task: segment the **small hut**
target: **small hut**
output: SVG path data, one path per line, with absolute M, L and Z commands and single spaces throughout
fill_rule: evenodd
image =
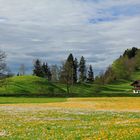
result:
M 130 85 L 134 87 L 133 89 L 133 93 L 137 94 L 140 93 L 140 80 L 137 80 L 135 81 Z

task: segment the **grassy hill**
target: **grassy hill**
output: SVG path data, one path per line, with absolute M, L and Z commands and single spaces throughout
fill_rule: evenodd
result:
M 74 97 L 88 97 L 107 96 L 139 96 L 137 95 L 133 95 L 132 92 L 132 88 L 130 85 L 133 80 L 140 79 L 140 72 L 136 72 L 132 74 L 132 79 L 131 81 L 123 80 L 119 80 L 111 84 L 106 85 L 86 84 L 80 84 L 74 85 L 71 89 L 71 94 L 68 95 L 66 91 L 66 85 L 58 83 L 51 83 L 49 82 L 45 79 L 34 76 L 16 76 L 8 79 L 7 82 L 7 86 L 0 88 L 0 96 L 23 96 L 39 96 L 58 97 L 65 97 L 69 96 Z
M 65 91 L 61 88 L 55 85 L 50 83 L 45 79 L 34 76 L 14 76 L 16 77 L 9 78 L 7 81 L 7 86 L 0 88 L 0 95 L 29 95 L 27 94 L 34 95 L 43 95 L 48 94 L 46 95 L 51 96 L 51 94 L 55 93 L 59 94 L 60 93 L 65 93 Z
M 7 86 L 0 88 L 0 96 L 14 95 L 18 96 L 22 95 L 35 96 L 44 96 L 55 97 L 62 96 L 60 97 L 73 96 L 83 96 L 87 97 L 88 96 L 92 96 L 92 94 L 95 89 L 95 87 L 89 84 L 84 84 L 76 85 L 71 88 L 71 95 L 67 95 L 66 89 L 66 85 L 58 83 L 52 83 L 47 81 L 46 79 L 37 77 L 35 76 L 14 76 L 16 77 L 9 78 L 7 81 Z
M 109 96 L 112 96 L 112 94 L 116 96 L 138 96 L 140 95 L 136 95 L 132 94 L 132 89 L 133 87 L 129 85 L 135 80 L 136 80 L 140 79 L 140 71 L 137 71 L 133 73 L 131 77 L 131 80 L 127 80 L 121 79 L 112 83 L 113 84 L 110 84 L 102 86 L 102 90 L 101 93 Z

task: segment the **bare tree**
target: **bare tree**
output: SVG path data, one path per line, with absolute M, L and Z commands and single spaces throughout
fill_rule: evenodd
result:
M 6 68 L 5 57 L 6 59 L 6 54 L 2 51 L 0 49 L 0 87 L 4 85 L 6 82 L 5 83 L 6 79 L 5 81 L 6 76 L 5 72 Z
M 74 55 L 70 54 L 65 62 L 62 67 L 61 75 L 61 79 L 60 79 L 62 83 L 66 84 L 67 88 L 67 93 L 69 94 L 71 92 L 72 88 L 71 87 L 73 86 L 74 82 L 74 61 L 73 56 Z
M 19 75 L 25 75 L 26 68 L 24 64 L 21 64 L 19 68 Z
M 6 56 L 6 54 L 2 51 L 0 49 L 0 75 L 2 76 L 4 73 L 6 66 L 5 60 Z
M 59 78 L 59 69 L 57 65 L 52 65 L 51 67 L 52 81 L 54 82 L 58 82 Z
M 70 64 L 66 62 L 67 63 L 63 64 L 61 72 L 61 76 L 60 81 L 65 84 L 66 84 L 67 91 L 68 95 L 70 92 L 70 88 L 73 83 L 72 77 L 72 73 L 71 69 Z

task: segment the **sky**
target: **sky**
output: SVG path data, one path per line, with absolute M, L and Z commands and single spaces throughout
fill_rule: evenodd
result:
M 83 55 L 86 59 L 88 64 L 92 64 L 94 69 L 98 72 L 104 70 L 117 58 L 122 54 L 125 49 L 135 47 L 140 47 L 140 0 L 0 0 L 0 49 L 6 52 L 7 56 L 7 61 L 8 65 L 13 72 L 17 72 L 20 65 L 25 64 L 27 71 L 31 71 L 33 60 L 38 59 L 36 58 L 46 61 L 50 64 L 59 64 L 65 60 L 69 54 L 69 53 L 73 53 L 75 57 L 79 58 Z

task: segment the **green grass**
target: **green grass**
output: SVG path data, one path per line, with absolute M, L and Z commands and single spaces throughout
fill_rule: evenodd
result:
M 110 96 L 114 95 L 115 96 L 138 96 L 140 95 L 136 95 L 132 94 L 132 90 L 133 86 L 132 88 L 131 83 L 135 80 L 139 80 L 140 78 L 140 72 L 138 71 L 136 72 L 134 72 L 131 78 L 131 80 L 126 80 L 122 79 L 118 80 L 115 82 L 111 84 L 105 85 L 100 88 L 102 88 L 101 93 L 102 94 Z
M 0 104 L 12 104 L 27 103 L 45 103 L 60 102 L 64 102 L 68 99 L 64 98 L 35 98 L 21 97 L 0 97 Z
M 38 97 L 36 96 L 57 97 L 104 97 L 104 96 L 108 97 L 127 96 L 140 96 L 132 94 L 132 87 L 129 85 L 131 84 L 133 80 L 140 79 L 140 72 L 138 71 L 132 75 L 132 80 L 125 80 L 121 79 L 111 84 L 106 85 L 86 84 L 78 84 L 71 87 L 71 92 L 69 95 L 67 94 L 66 85 L 58 83 L 51 83 L 49 82 L 45 79 L 34 76 L 22 76 L 9 78 L 7 82 L 8 83 L 6 87 L 0 88 L 0 96 L 29 96 L 34 97 L 32 96 Z
M 10 78 L 7 81 L 7 86 L 0 88 L 0 95 L 3 96 L 10 95 L 8 96 L 12 95 L 21 96 L 21 95 L 34 96 L 42 96 L 40 95 L 47 96 L 59 96 L 60 94 L 65 96 L 66 94 L 66 92 L 62 89 L 54 84 L 50 83 L 45 79 L 34 76 L 19 76 L 17 77 L 18 76 Z M 62 94 L 63 93 L 65 94 Z
M 76 97 L 81 97 L 94 96 L 95 90 L 95 86 L 91 84 L 79 84 L 72 86 L 71 90 L 71 94 L 68 95 L 67 92 L 66 85 L 58 83 L 51 83 L 49 82 L 45 79 L 34 76 L 21 76 L 17 77 L 13 77 L 8 79 L 8 83 L 6 87 L 0 88 L 0 96 L 19 96 L 23 95 L 24 96 L 42 96 L 55 97 L 59 97 L 59 96 L 63 97 L 70 96 Z

